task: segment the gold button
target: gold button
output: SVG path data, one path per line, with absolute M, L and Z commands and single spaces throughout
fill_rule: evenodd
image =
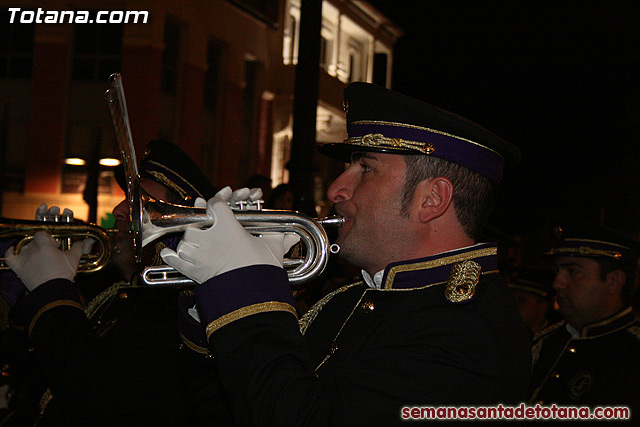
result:
M 576 348 L 570 347 L 569 346 L 568 351 L 572 353 L 576 353 Z
M 554 372 L 553 375 L 553 377 L 557 379 L 560 378 L 560 374 L 556 372 Z
M 373 312 L 375 308 L 375 306 L 373 302 L 371 301 L 364 301 L 361 305 L 360 307 L 363 312 L 368 313 Z
M 120 299 L 126 299 L 128 298 L 128 294 L 125 292 L 120 292 L 122 293 L 118 293 L 120 294 L 118 295 Z

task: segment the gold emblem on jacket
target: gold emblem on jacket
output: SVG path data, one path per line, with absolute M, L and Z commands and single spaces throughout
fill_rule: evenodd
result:
M 475 293 L 476 287 L 480 279 L 481 267 L 478 263 L 472 260 L 469 260 L 457 263 L 452 266 L 447 284 L 445 290 L 445 296 L 450 302 L 457 303 L 464 302 L 472 299 Z
M 572 377 L 568 384 L 569 394 L 570 399 L 575 402 L 580 401 L 583 395 L 584 395 L 590 391 L 594 381 L 594 377 L 592 373 L 587 371 L 583 371 L 578 373 Z

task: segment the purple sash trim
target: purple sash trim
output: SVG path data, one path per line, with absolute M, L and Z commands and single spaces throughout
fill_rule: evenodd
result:
M 408 127 L 401 124 L 383 123 L 373 123 L 369 122 L 363 123 L 355 122 L 350 124 L 349 133 L 349 138 L 360 137 L 370 134 L 381 134 L 388 138 L 399 138 L 407 141 L 424 142 L 432 145 L 435 151 L 430 155 L 459 164 L 487 177 L 495 182 L 501 182 L 504 160 L 498 153 L 484 146 L 450 135 L 440 133 L 423 128 Z

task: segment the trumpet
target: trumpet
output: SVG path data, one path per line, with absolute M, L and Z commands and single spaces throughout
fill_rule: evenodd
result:
M 110 88 L 105 94 L 105 98 L 108 102 L 123 163 L 127 187 L 126 192 L 130 207 L 129 215 L 136 259 L 140 261 L 142 248 L 160 237 L 170 233 L 182 232 L 191 227 L 204 227 L 212 225 L 211 219 L 206 215 L 206 209 L 177 205 L 155 199 L 142 192 L 121 75 L 116 73 L 109 77 Z M 266 233 L 294 233 L 300 237 L 304 256 L 283 260 L 291 285 L 303 283 L 319 275 L 324 269 L 328 261 L 328 253 L 338 253 L 340 247 L 330 244 L 324 227 L 340 227 L 345 220 L 339 217 L 313 219 L 302 213 L 290 211 L 275 211 L 263 210 L 260 203 L 256 203 L 255 210 L 245 205 L 245 209 L 234 211 L 235 216 L 247 231 L 255 235 Z M 168 266 L 146 267 L 142 273 L 142 282 L 150 286 L 166 286 L 171 287 L 192 286 L 197 284 Z
M 77 272 L 82 273 L 92 273 L 103 269 L 110 262 L 112 247 L 107 230 L 93 224 L 74 222 L 67 223 L 30 220 L 23 220 L 0 218 L 0 240 L 16 240 L 14 247 L 14 253 L 18 254 L 22 248 L 33 240 L 35 234 L 40 231 L 45 231 L 60 243 L 61 249 L 65 250 L 70 248 L 73 242 L 89 238 L 95 241 L 90 253 L 82 256 Z M 0 254 L 0 271 L 5 271 L 11 269 L 5 264 L 4 254 Z
M 234 210 L 234 215 L 246 231 L 257 236 L 267 233 L 294 233 L 300 238 L 302 256 L 286 258 L 283 261 L 283 266 L 287 272 L 290 284 L 294 286 L 304 283 L 320 274 L 327 265 L 329 253 L 338 253 L 339 245 L 330 244 L 325 228 L 342 226 L 344 218 L 336 216 L 318 219 L 314 219 L 300 212 L 261 209 L 259 201 L 255 209 L 250 209 L 251 203 L 242 203 L 243 209 Z M 213 224 L 205 209 L 176 205 L 154 199 L 147 195 L 142 195 L 142 247 L 164 235 L 182 231 L 190 227 L 207 227 Z M 195 286 L 196 283 L 185 277 L 167 265 L 146 267 L 142 273 L 142 281 L 149 286 L 167 286 L 171 287 L 188 286 Z

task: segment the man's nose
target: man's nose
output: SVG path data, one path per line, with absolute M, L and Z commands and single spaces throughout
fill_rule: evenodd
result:
M 562 272 L 558 272 L 555 276 L 552 285 L 553 289 L 556 290 L 560 289 L 564 287 L 564 280 L 562 276 Z
M 128 220 L 129 218 L 129 205 L 127 200 L 125 199 L 115 206 L 112 212 L 114 216 L 115 216 L 117 220 Z
M 340 201 L 349 200 L 352 195 L 352 185 L 350 184 L 349 173 L 348 175 L 349 169 L 340 175 L 332 184 L 327 191 L 328 198 L 335 203 Z

